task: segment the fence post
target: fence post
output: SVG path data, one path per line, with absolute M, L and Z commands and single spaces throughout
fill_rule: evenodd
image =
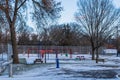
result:
M 8 61 L 11 61 L 12 59 L 13 51 L 12 53 L 12 48 L 11 44 L 8 44 Z M 8 65 L 9 69 L 8 67 L 9 71 L 9 77 L 13 77 L 13 73 L 12 66 L 12 62 L 9 64 Z

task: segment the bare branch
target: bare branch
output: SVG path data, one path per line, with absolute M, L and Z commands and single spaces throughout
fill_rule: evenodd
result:
M 5 9 L 7 8 L 3 7 L 4 6 L 0 4 L 0 8 L 4 13 L 5 11 Z
M 17 11 L 22 5 L 23 7 L 24 3 L 28 0 L 24 0 L 17 8 Z
M 76 15 L 76 18 L 79 24 L 81 25 L 82 29 L 84 35 L 89 36 L 86 38 L 90 38 L 88 39 L 91 43 L 91 45 L 93 49 L 91 50 L 96 50 L 103 44 L 105 40 L 107 40 L 108 37 L 112 35 L 110 34 L 112 34 L 114 30 L 113 31 L 114 26 L 118 24 L 118 20 L 120 19 L 120 10 L 117 10 L 113 5 L 111 0 L 79 0 L 78 2 L 78 6 L 79 10 Z M 94 51 L 93 52 L 94 54 Z

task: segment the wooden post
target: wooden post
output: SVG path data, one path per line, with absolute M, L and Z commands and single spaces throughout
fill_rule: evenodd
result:
M 12 47 L 9 43 L 8 46 L 8 61 L 9 63 L 12 59 L 12 62 L 8 64 L 9 76 L 9 77 L 13 77 L 13 73 L 12 64 L 13 60 L 12 57 L 13 59 L 12 55 L 13 57 L 12 52 L 13 54 L 12 49 Z

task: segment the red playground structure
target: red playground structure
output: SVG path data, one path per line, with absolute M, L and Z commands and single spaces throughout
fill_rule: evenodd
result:
M 70 57 L 71 59 L 72 57 L 72 49 L 48 49 L 50 50 L 46 49 L 47 50 L 43 49 L 33 48 L 28 48 L 27 52 L 28 51 L 27 55 L 28 53 L 28 58 L 29 58 L 32 51 L 35 51 L 33 52 L 37 53 L 38 57 L 38 59 L 35 59 L 42 62 L 43 62 L 43 58 L 46 57 L 45 54 L 47 53 L 51 53 L 56 55 L 56 58 L 58 58 L 58 53 L 59 55 L 60 51 L 66 51 L 64 50 L 69 51 Z M 34 61 L 36 62 L 38 61 Z M 47 58 L 45 58 L 45 59 L 46 59 Z

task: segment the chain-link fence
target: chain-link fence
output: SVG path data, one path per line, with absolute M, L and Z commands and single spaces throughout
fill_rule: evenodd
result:
M 19 54 L 24 53 L 28 53 L 28 50 L 32 50 L 29 52 L 33 53 L 37 53 L 37 50 L 58 50 L 58 53 L 65 53 L 70 51 L 71 49 L 73 55 L 74 54 L 90 54 L 91 52 L 92 51 L 90 46 L 38 46 L 40 45 L 33 46 L 23 45 L 19 45 L 18 48 L 18 52 Z M 104 48 L 105 47 L 101 47 L 100 49 L 99 47 L 99 53 L 101 53 Z
M 4 44 L 0 44 L 0 61 L 7 60 L 8 49 L 8 45 Z

